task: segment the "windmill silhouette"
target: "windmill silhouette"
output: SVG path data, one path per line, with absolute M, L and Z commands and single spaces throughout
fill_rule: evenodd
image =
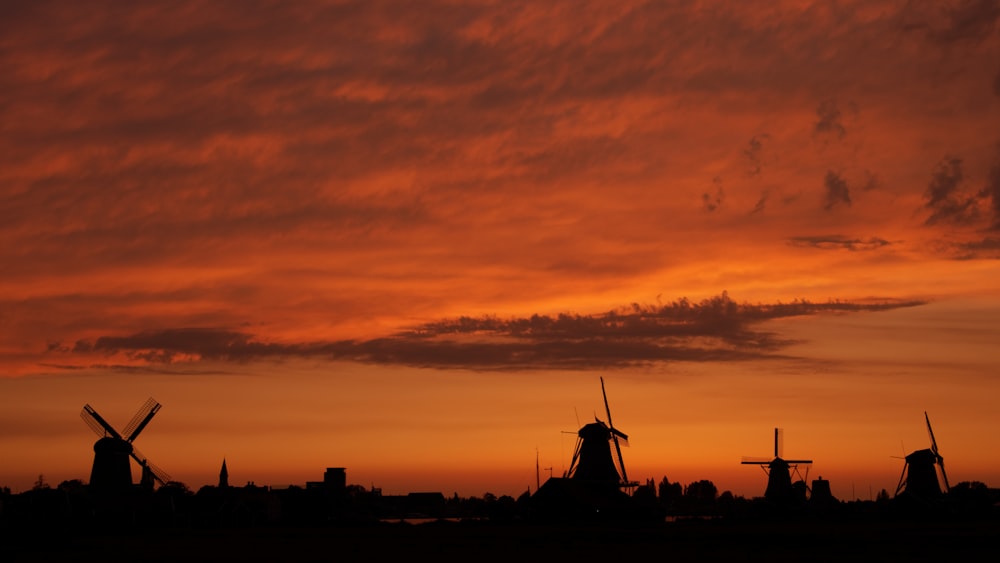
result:
M 925 411 L 925 420 L 932 448 L 914 451 L 905 457 L 904 465 L 895 496 L 906 494 L 925 499 L 929 499 L 939 496 L 950 489 L 944 466 L 943 458 L 940 454 L 927 412 Z M 944 487 L 943 492 L 937 474 L 939 467 Z
M 607 417 L 607 423 L 595 417 L 595 421 L 580 427 L 570 467 L 561 477 L 551 477 L 539 487 L 530 502 L 532 517 L 540 519 L 577 520 L 611 520 L 619 518 L 633 518 L 638 514 L 634 498 L 627 492 L 639 484 L 628 480 L 621 450 L 622 446 L 627 446 L 628 436 L 613 425 L 603 379 L 601 378 L 602 393 Z
M 800 459 L 787 460 L 782 457 L 783 441 L 783 431 L 779 428 L 774 428 L 774 457 L 770 459 L 743 457 L 741 464 L 761 466 L 768 476 L 768 482 L 764 497 L 768 500 L 779 504 L 788 503 L 795 500 L 796 496 L 791 477 L 793 470 L 804 485 L 805 480 L 798 471 L 798 465 L 806 465 L 808 475 L 808 466 L 812 464 L 812 460 Z
M 629 482 L 623 460 L 621 448 L 623 444 L 628 446 L 628 436 L 614 427 L 604 385 L 603 377 L 600 377 L 602 392 L 608 422 L 606 424 L 595 416 L 595 422 L 582 426 L 578 432 L 577 444 L 567 476 L 572 479 L 612 484 L 618 487 L 627 488 L 637 486 L 637 483 Z M 617 455 L 617 467 L 611 451 L 611 444 L 613 444 Z
M 90 481 L 90 487 L 96 491 L 111 492 L 120 492 L 129 490 L 133 484 L 129 458 L 135 459 L 141 469 L 140 485 L 152 490 L 156 483 L 163 484 L 169 480 L 169 475 L 154 465 L 132 444 L 162 406 L 152 398 L 149 398 L 120 433 L 88 404 L 83 407 L 81 418 L 100 437 L 94 445 L 95 452 Z

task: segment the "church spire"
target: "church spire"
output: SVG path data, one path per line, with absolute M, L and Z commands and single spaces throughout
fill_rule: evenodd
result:
M 225 457 L 223 460 L 221 469 L 219 477 L 219 488 L 229 488 L 228 476 L 228 472 Z

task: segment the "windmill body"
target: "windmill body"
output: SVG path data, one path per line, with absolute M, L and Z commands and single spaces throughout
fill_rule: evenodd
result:
M 94 457 L 90 479 L 90 485 L 92 489 L 106 491 L 121 491 L 129 489 L 132 484 L 131 462 L 130 458 L 133 450 L 132 445 L 119 437 L 106 436 L 99 439 L 94 445 Z
M 799 465 L 810 465 L 813 460 L 801 459 L 785 459 L 781 456 L 782 442 L 782 433 L 780 428 L 775 428 L 774 443 L 774 457 L 770 459 L 758 459 L 744 458 L 741 463 L 747 465 L 758 465 L 765 469 L 768 476 L 768 481 L 764 496 L 768 500 L 778 504 L 785 504 L 795 501 L 798 496 L 792 482 L 792 471 L 797 472 Z
M 779 457 L 777 457 L 768 463 L 768 481 L 764 496 L 766 499 L 784 502 L 792 500 L 794 496 L 793 492 L 791 476 L 791 467 L 789 463 Z
M 160 404 L 150 397 L 126 426 L 123 433 L 119 432 L 88 404 L 84 406 L 81 416 L 85 423 L 100 437 L 94 444 L 94 458 L 90 480 L 91 489 L 98 492 L 120 493 L 130 490 L 133 484 L 130 459 L 134 459 L 141 468 L 140 484 L 150 489 L 157 483 L 164 484 L 170 477 L 151 462 L 132 444 L 160 408 Z
M 569 474 L 572 479 L 600 482 L 604 482 L 617 485 L 623 481 L 615 465 L 611 450 L 612 434 L 610 428 L 602 422 L 598 420 L 582 427 L 578 433 L 577 450 Z
M 936 466 L 937 458 L 931 449 L 916 450 L 905 457 L 904 472 L 901 487 L 897 487 L 898 494 L 904 492 L 924 498 L 928 498 L 940 495 L 942 491 L 938 479 Z

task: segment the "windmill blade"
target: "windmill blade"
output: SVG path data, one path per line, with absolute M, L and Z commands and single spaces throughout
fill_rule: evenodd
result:
M 612 433 L 609 436 L 609 441 L 613 442 L 617 441 L 620 447 L 630 447 L 627 435 L 611 427 L 608 432 Z
M 162 485 L 170 480 L 170 476 L 164 471 L 150 462 L 142 452 L 133 447 L 130 455 L 131 455 L 142 468 L 148 469 L 153 477 Z
M 943 459 L 939 452 L 936 441 L 929 419 L 927 412 L 925 410 L 925 419 L 931 443 L 931 450 L 935 457 L 936 461 L 940 468 L 945 487 L 945 492 L 949 492 L 950 488 L 944 466 Z
M 608 418 L 608 426 L 613 427 L 609 405 L 607 400 L 603 377 L 600 377 L 600 379 L 602 390 L 602 394 L 604 402 L 604 405 L 606 409 L 606 413 Z
M 624 483 L 628 483 L 626 471 L 624 466 L 623 459 L 621 451 L 621 446 L 618 439 L 618 435 L 612 434 L 621 470 L 622 476 L 622 480 Z
M 107 436 L 108 434 L 107 430 L 85 409 L 83 409 L 80 414 L 81 418 L 92 430 L 95 434 L 102 438 Z
M 147 400 L 126 426 L 123 433 L 127 436 L 126 440 L 131 443 L 145 427 L 162 406 L 150 396 Z
M 608 430 L 615 435 L 624 442 L 628 442 L 628 436 L 619 430 L 613 427 L 612 427 Z
M 775 427 L 774 432 L 774 454 L 775 458 L 780 458 L 783 454 L 783 429 Z
M 908 470 L 908 462 L 904 462 L 903 468 L 897 487 L 896 491 L 894 496 L 898 496 L 905 488 L 907 482 Z
M 103 437 L 108 436 L 118 439 L 122 439 L 120 434 L 87 403 L 81 413 L 81 417 L 96 434 Z
M 937 461 L 938 459 L 938 464 L 940 468 L 945 487 L 945 491 L 946 493 L 950 491 L 950 487 L 944 466 L 943 459 L 942 457 L 938 456 Z
M 154 464 L 148 461 L 148 458 L 145 465 L 149 468 L 150 472 L 160 485 L 164 485 L 171 480 L 171 476 L 163 470 Z
M 931 449 L 935 456 L 939 456 L 936 442 L 933 431 L 931 425 L 929 421 L 929 416 L 925 410 L 925 419 L 931 443 Z
M 622 475 L 622 481 L 627 484 L 628 482 L 626 471 L 623 460 L 620 443 L 617 436 L 621 433 L 615 429 L 612 420 L 604 384 L 603 377 L 599 378 L 601 382 L 602 394 L 608 419 L 608 425 L 612 432 L 612 438 L 613 438 Z
M 574 451 L 569 469 L 565 472 L 567 476 L 572 476 L 579 460 L 581 450 L 583 442 L 582 438 L 578 437 Z

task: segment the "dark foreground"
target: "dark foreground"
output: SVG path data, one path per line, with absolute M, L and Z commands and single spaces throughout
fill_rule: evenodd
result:
M 390 560 L 506 562 L 579 560 L 584 561 L 810 561 L 925 561 L 994 560 L 1000 548 L 1000 521 L 908 522 L 727 522 L 688 521 L 630 527 L 610 525 L 594 526 L 499 524 L 476 522 L 443 522 L 307 528 L 275 527 L 216 529 L 166 528 L 125 532 L 109 530 L 22 531 L 15 536 L 3 535 L 0 561 L 165 561 L 383 561 Z

